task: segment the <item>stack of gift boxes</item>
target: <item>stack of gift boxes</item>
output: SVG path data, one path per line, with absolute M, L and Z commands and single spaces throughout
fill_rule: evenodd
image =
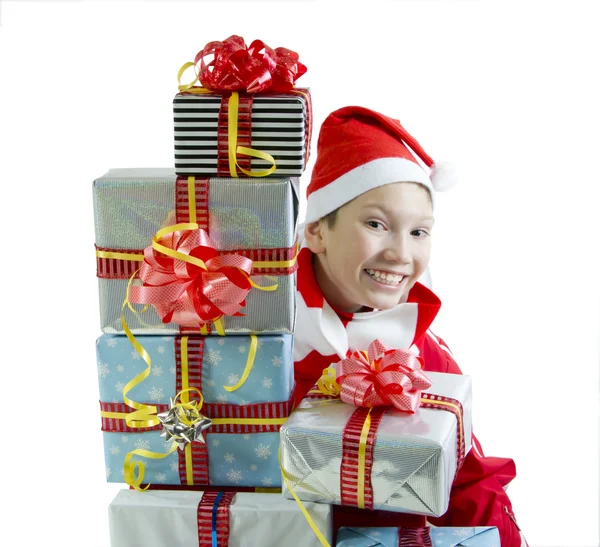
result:
M 470 446 L 470 383 L 468 377 L 429 374 L 434 385 L 423 393 L 423 408 L 413 415 L 392 409 L 358 409 L 341 401 L 338 394 L 314 389 L 292 414 L 294 332 L 299 180 L 309 156 L 312 128 L 310 90 L 292 86 L 306 69 L 289 49 L 272 50 L 259 41 L 247 46 L 236 36 L 208 44 L 188 66 L 197 65 L 202 85 L 182 85 L 174 100 L 175 169 L 115 169 L 94 181 L 94 205 L 102 335 L 96 342 L 107 481 L 127 483 L 110 506 L 111 543 L 114 547 L 164 545 L 328 545 L 332 537 L 332 504 L 437 516 L 446 511 L 452 478 Z M 338 545 L 389 545 L 370 541 L 384 531 L 346 528 L 338 533 Z M 222 68 L 228 63 L 239 68 L 240 58 L 250 66 L 242 92 L 233 90 L 242 71 Z M 355 447 L 342 438 L 350 421 L 357 431 Z M 268 66 L 269 78 L 257 71 L 258 61 Z M 203 57 L 214 55 L 213 62 L 205 66 Z M 403 535 L 396 529 L 391 544 Z

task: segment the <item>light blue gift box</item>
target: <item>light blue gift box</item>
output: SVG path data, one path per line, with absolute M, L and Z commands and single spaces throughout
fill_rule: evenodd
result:
M 251 336 L 205 337 L 146 336 L 138 339 L 151 358 L 150 375 L 127 392 L 127 398 L 148 405 L 168 405 L 170 397 L 176 396 L 176 353 L 177 341 L 188 337 L 190 386 L 194 385 L 194 369 L 200 377 L 206 415 L 212 403 L 233 405 L 240 417 L 276 418 L 286 416 L 290 409 L 293 386 L 293 348 L 291 335 L 264 335 L 256 338 L 258 343 L 255 361 L 248 377 L 239 389 L 231 392 L 224 389 L 224 385 L 231 386 L 240 380 L 247 363 L 251 340 Z M 218 486 L 281 487 L 281 475 L 277 457 L 279 444 L 279 431 L 257 432 L 257 425 L 236 426 L 236 433 L 211 432 L 213 425 L 207 430 L 206 441 L 208 452 L 208 484 Z M 108 403 L 119 403 L 123 406 L 123 388 L 133 378 L 147 369 L 147 365 L 124 335 L 101 335 L 97 341 L 97 361 L 100 391 L 101 409 L 105 411 L 132 410 L 113 407 Z M 149 431 L 114 431 L 124 427 L 125 422 L 121 420 L 121 425 L 108 427 L 109 420 L 103 418 L 103 434 L 107 482 L 124 482 L 124 461 L 127 454 L 137 448 L 163 454 L 169 451 L 171 443 L 161 436 L 161 428 Z M 160 459 L 151 459 L 135 456 L 133 461 L 142 461 L 145 468 L 144 483 L 182 485 L 178 451 Z M 268 407 L 278 409 L 269 415 L 252 416 L 247 413 L 255 403 L 274 403 Z M 193 364 L 194 341 L 204 340 L 202 366 Z
M 430 527 L 431 547 L 501 547 L 499 534 L 497 527 Z M 336 547 L 399 547 L 398 528 L 384 527 L 363 528 L 355 527 L 341 527 L 337 535 Z

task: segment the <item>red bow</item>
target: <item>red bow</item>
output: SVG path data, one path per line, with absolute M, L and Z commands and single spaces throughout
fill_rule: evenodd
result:
M 366 407 L 385 406 L 393 406 L 397 409 L 405 412 L 412 413 L 420 406 L 421 390 L 431 387 L 432 383 L 422 371 L 422 359 L 416 356 L 406 349 L 391 349 L 377 339 L 369 345 L 368 352 L 358 351 L 336 364 L 337 380 L 341 387 L 340 397 L 343 402 L 358 406 Z
M 197 65 L 200 61 L 200 66 L 198 79 L 205 88 L 222 91 L 245 91 L 249 93 L 256 93 L 268 90 L 272 92 L 286 92 L 293 88 L 295 81 L 308 71 L 306 66 L 299 62 L 299 57 L 297 53 L 286 48 L 279 47 L 274 50 L 259 40 L 255 40 L 247 47 L 242 37 L 233 35 L 222 42 L 214 41 L 207 44 L 196 56 L 193 62 Z M 209 55 L 214 55 L 213 60 L 206 64 L 204 58 Z
M 133 303 L 153 305 L 164 323 L 174 322 L 185 327 L 197 327 L 201 324 L 218 319 L 224 315 L 240 316 L 239 310 L 245 306 L 245 298 L 252 286 L 249 277 L 253 262 L 248 258 L 233 254 L 221 255 L 217 252 L 204 229 L 173 231 L 158 240 L 158 244 L 192 258 L 190 261 L 173 258 L 157 251 L 151 245 L 144 249 L 144 262 L 140 269 L 139 277 L 144 282 L 143 286 L 131 286 L 129 290 L 129 300 Z M 191 262 L 204 262 L 205 268 Z

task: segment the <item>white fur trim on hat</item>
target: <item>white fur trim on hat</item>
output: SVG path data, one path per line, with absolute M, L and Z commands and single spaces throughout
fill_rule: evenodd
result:
M 307 199 L 306 222 L 312 222 L 316 221 L 369 190 L 388 184 L 399 182 L 413 182 L 421 184 L 428 189 L 433 200 L 433 189 L 431 180 L 423 169 L 416 162 L 407 159 L 395 157 L 391 158 L 380 158 L 357 167 L 339 177 L 322 188 L 311 193 Z
M 431 183 L 436 192 L 443 192 L 457 186 L 457 175 L 455 167 L 452 163 L 445 161 L 438 161 L 433 164 L 430 174 Z

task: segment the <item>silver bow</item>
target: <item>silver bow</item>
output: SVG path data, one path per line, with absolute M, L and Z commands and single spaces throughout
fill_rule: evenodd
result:
M 176 442 L 179 448 L 183 449 L 187 443 L 191 443 L 195 441 L 204 443 L 205 441 L 202 432 L 212 425 L 212 420 L 201 414 L 197 406 L 198 401 L 191 401 L 188 403 L 176 403 L 174 398 L 170 398 L 170 407 L 168 411 L 160 413 L 157 416 L 163 426 L 163 430 L 160 435 L 168 440 Z

